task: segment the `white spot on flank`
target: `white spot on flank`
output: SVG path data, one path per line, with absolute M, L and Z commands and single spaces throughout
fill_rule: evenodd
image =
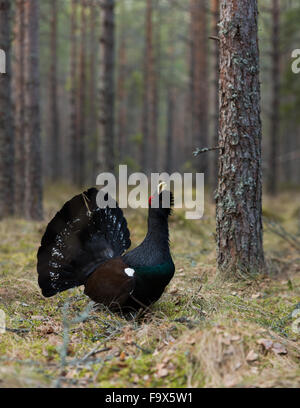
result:
M 126 268 L 124 271 L 128 276 L 132 277 L 133 276 L 135 272 L 134 269 L 130 268 Z

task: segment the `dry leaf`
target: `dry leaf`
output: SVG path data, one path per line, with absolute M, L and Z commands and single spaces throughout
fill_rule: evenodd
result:
M 250 350 L 248 354 L 247 355 L 246 359 L 248 362 L 252 362 L 257 360 L 258 358 L 258 354 L 253 351 L 255 350 Z
M 257 340 L 257 343 L 261 345 L 265 351 L 267 351 L 271 350 L 271 349 L 273 345 L 273 341 L 268 339 L 262 339 L 264 338 Z
M 40 315 L 33 315 L 32 317 L 31 315 L 31 320 L 35 320 L 39 321 L 44 320 L 44 317 Z
M 120 354 L 119 359 L 122 361 L 124 361 L 126 357 L 126 355 L 124 351 L 123 350 Z
M 276 354 L 280 355 L 281 354 L 287 354 L 287 350 L 282 344 L 278 343 L 274 343 L 272 349 L 272 351 Z
M 168 369 L 164 368 L 162 368 L 158 370 L 156 374 L 157 377 L 159 378 L 166 377 L 169 373 Z
M 237 335 L 235 335 L 231 337 L 231 341 L 239 341 L 241 338 L 241 336 Z
M 233 355 L 235 351 L 234 347 L 231 345 L 224 351 L 224 355 Z

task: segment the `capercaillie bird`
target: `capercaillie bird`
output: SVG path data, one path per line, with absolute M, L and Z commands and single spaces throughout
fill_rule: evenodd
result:
M 62 208 L 49 223 L 43 236 L 37 257 L 38 282 L 44 296 L 49 297 L 73 287 L 84 285 L 84 293 L 97 303 L 103 304 L 111 309 L 127 312 L 147 307 L 158 300 L 174 275 L 175 267 L 170 253 L 168 220 L 173 202 L 173 195 L 161 183 L 156 193 L 149 198 L 148 223 L 148 231 L 142 243 L 131 251 L 126 252 L 131 244 L 127 222 L 122 211 L 115 202 L 115 208 L 107 206 L 103 208 L 98 207 L 96 200 L 98 194 L 105 194 L 93 187 L 67 201 Z M 154 197 L 158 206 L 153 204 Z M 170 203 L 166 207 L 165 202 Z

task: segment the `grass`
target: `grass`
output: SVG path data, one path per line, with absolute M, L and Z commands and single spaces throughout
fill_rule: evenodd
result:
M 264 237 L 267 262 L 266 274 L 257 278 L 234 282 L 222 282 L 216 278 L 214 227 L 214 206 L 207 200 L 203 219 L 195 221 L 185 220 L 182 210 L 175 210 L 170 222 L 171 244 L 176 270 L 176 274 L 164 295 L 144 318 L 130 321 L 102 309 L 83 314 L 90 303 L 80 287 L 47 299 L 42 297 L 37 283 L 36 264 L 36 253 L 47 222 L 74 192 L 71 188 L 55 186 L 47 190 L 45 201 L 45 222 L 32 223 L 14 218 L 0 222 L 0 307 L 6 314 L 7 331 L 0 335 L 0 387 L 220 387 L 300 387 L 300 336 L 292 330 L 292 314 L 300 300 L 300 280 L 299 253 L 289 242 L 266 227 Z M 290 233 L 297 236 L 299 226 L 299 194 L 282 193 L 276 200 L 266 197 L 264 201 L 264 216 L 279 223 Z M 146 229 L 146 212 L 142 210 L 126 210 L 133 246 L 142 240 Z M 266 340 L 281 346 L 267 348 L 260 344 Z

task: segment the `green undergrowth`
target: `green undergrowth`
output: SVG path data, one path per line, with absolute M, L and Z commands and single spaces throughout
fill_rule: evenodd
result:
M 45 209 L 45 222 L 33 223 L 13 218 L 0 222 L 0 308 L 5 312 L 7 332 L 0 334 L 0 387 L 216 387 L 261 387 L 265 386 L 278 387 L 288 386 L 299 387 L 300 337 L 294 326 L 300 299 L 300 281 L 299 252 L 285 237 L 274 232 L 274 225 L 265 224 L 264 243 L 267 264 L 265 274 L 252 279 L 229 281 L 216 279 L 214 224 L 214 205 L 207 200 L 203 220 L 185 220 L 183 210 L 175 209 L 170 222 L 171 247 L 177 272 L 162 298 L 146 314 L 126 318 L 103 309 L 86 311 L 90 304 L 82 289 L 76 288 L 49 299 L 42 298 L 37 282 L 36 265 L 36 253 L 47 222 L 75 191 L 65 186 L 53 186 L 46 191 Z M 276 223 L 286 232 L 299 240 L 297 203 L 300 194 L 291 199 L 291 193 L 284 193 L 275 201 L 266 197 L 264 201 L 264 216 Z M 126 210 L 133 247 L 140 242 L 146 231 L 146 210 Z M 266 349 L 263 344 L 267 339 L 273 346 Z

